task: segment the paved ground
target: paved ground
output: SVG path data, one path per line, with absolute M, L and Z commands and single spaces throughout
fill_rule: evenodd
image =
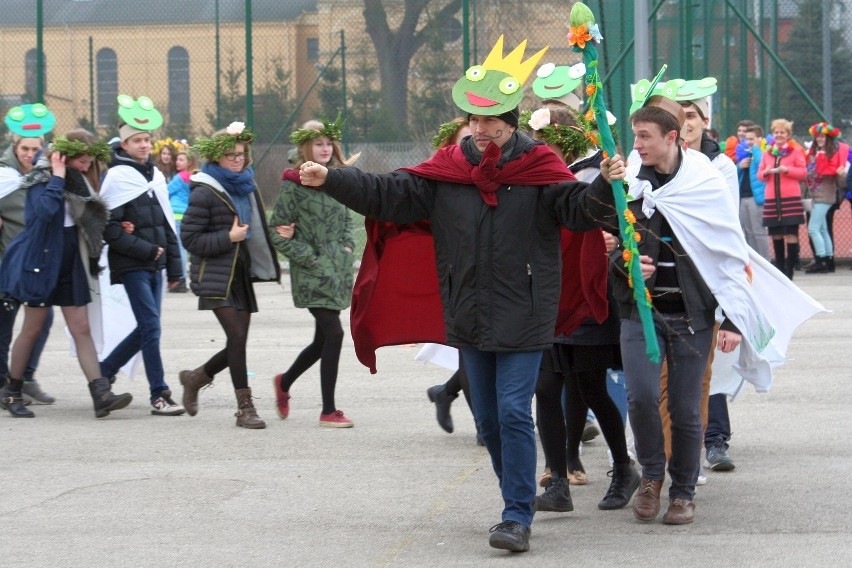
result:
M 104 420 L 94 420 L 88 392 L 57 324 L 45 354 L 38 378 L 59 400 L 54 406 L 33 407 L 38 417 L 21 421 L 0 414 L 0 477 L 5 488 L 0 499 L 0 565 L 36 567 L 129 566 L 495 566 L 518 565 L 647 566 L 718 565 L 743 566 L 852 566 L 850 413 L 852 274 L 844 265 L 834 275 L 796 276 L 798 284 L 834 311 L 814 318 L 799 330 L 789 354 L 795 359 L 777 372 L 774 389 L 764 396 L 749 391 L 731 406 L 734 436 L 731 452 L 738 468 L 730 473 L 713 473 L 697 495 L 697 522 L 685 528 L 635 522 L 629 510 L 602 512 L 595 507 L 608 485 L 606 447 L 599 439 L 585 446 L 584 459 L 591 483 L 573 490 L 575 512 L 568 514 L 542 513 L 535 518 L 531 553 L 517 556 L 488 548 L 488 528 L 499 520 L 502 500 L 484 448 L 476 446 L 470 412 L 458 401 L 455 406 L 456 433 L 448 435 L 439 429 L 424 390 L 448 377 L 444 370 L 414 362 L 415 347 L 386 348 L 379 352 L 379 374 L 372 376 L 356 361 L 348 337 L 341 363 L 338 404 L 357 424 L 352 430 L 319 429 L 319 372 L 314 368 L 294 386 L 291 417 L 284 423 L 275 416 L 270 378 L 291 361 L 312 334 L 312 320 L 306 311 L 293 309 L 287 286 L 259 285 L 261 309 L 253 321 L 249 362 L 260 415 L 270 423 L 265 431 L 249 431 L 234 427 L 234 400 L 227 376 L 219 376 L 213 388 L 202 392 L 200 414 L 194 418 L 149 416 L 145 380 L 120 380 L 116 391 L 130 390 L 136 398 L 130 407 Z M 179 392 L 177 371 L 195 367 L 223 345 L 223 336 L 209 312 L 197 312 L 192 296 L 169 294 L 165 300 L 163 352 L 170 383 Z

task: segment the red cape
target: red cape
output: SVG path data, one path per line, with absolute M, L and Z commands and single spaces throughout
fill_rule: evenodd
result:
M 365 219 L 367 242 L 353 291 L 350 321 L 356 356 L 373 374 L 377 372 L 375 352 L 379 347 L 410 343 L 446 343 L 446 338 L 432 235 L 428 221 L 402 225 Z M 608 264 L 602 232 L 598 229 L 577 234 L 562 228 L 562 284 L 555 335 L 569 335 L 584 321 L 591 317 L 600 323 L 606 319 L 608 312 L 606 293 Z M 428 162 L 404 170 L 434 180 L 477 185 L 487 204 L 497 206 L 496 191 L 502 184 L 544 185 L 575 179 L 562 161 L 546 147 L 540 145 L 500 169 L 476 173 L 477 168 L 467 162 L 457 146 L 438 151 Z

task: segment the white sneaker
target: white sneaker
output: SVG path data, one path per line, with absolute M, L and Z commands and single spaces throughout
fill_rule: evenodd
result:
M 151 415 L 170 416 L 175 416 L 185 414 L 185 408 L 172 400 L 168 391 L 163 391 L 160 397 L 155 400 L 151 403 L 152 408 Z

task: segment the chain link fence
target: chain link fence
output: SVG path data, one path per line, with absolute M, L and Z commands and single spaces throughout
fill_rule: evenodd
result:
M 288 167 L 289 133 L 309 118 L 346 118 L 346 153 L 363 152 L 359 166 L 371 171 L 385 171 L 420 161 L 431 153 L 429 142 L 438 125 L 460 114 L 450 98 L 451 87 L 468 66 L 482 62 L 500 35 L 505 34 L 505 53 L 527 37 L 526 56 L 550 45 L 543 61 L 567 66 L 580 60 L 566 45 L 567 21 L 571 3 L 562 0 L 327 0 L 151 0 L 124 3 L 113 0 L 4 0 L 0 21 L 0 112 L 23 102 L 45 101 L 58 117 L 57 133 L 82 125 L 109 139 L 117 131 L 116 95 L 150 96 L 166 119 L 159 136 L 193 140 L 237 120 L 248 122 L 258 136 L 255 154 L 258 181 L 268 202 L 276 197 L 281 169 Z M 804 143 L 808 125 L 826 118 L 846 130 L 852 129 L 852 0 L 647 0 L 650 68 L 669 64 L 667 78 L 717 76 L 720 87 L 713 100 L 712 124 L 724 138 L 733 133 L 739 120 L 748 118 L 766 127 L 773 118 L 784 117 L 795 121 L 794 136 Z M 626 119 L 634 73 L 634 1 L 586 0 L 598 17 L 605 40 L 600 48 L 609 106 L 618 118 L 618 135 L 629 146 L 631 138 Z M 836 255 L 852 259 L 852 213 L 845 202 L 835 216 Z M 523 107 L 538 106 L 529 88 Z

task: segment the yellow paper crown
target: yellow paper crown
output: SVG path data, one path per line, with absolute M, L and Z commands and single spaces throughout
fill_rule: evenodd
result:
M 519 45 L 504 58 L 503 53 L 504 36 L 502 34 L 481 66 L 487 70 L 497 70 L 505 72 L 514 77 L 522 84 L 524 83 L 549 47 L 545 47 L 525 61 L 522 61 L 526 47 L 527 39 L 523 40 Z

